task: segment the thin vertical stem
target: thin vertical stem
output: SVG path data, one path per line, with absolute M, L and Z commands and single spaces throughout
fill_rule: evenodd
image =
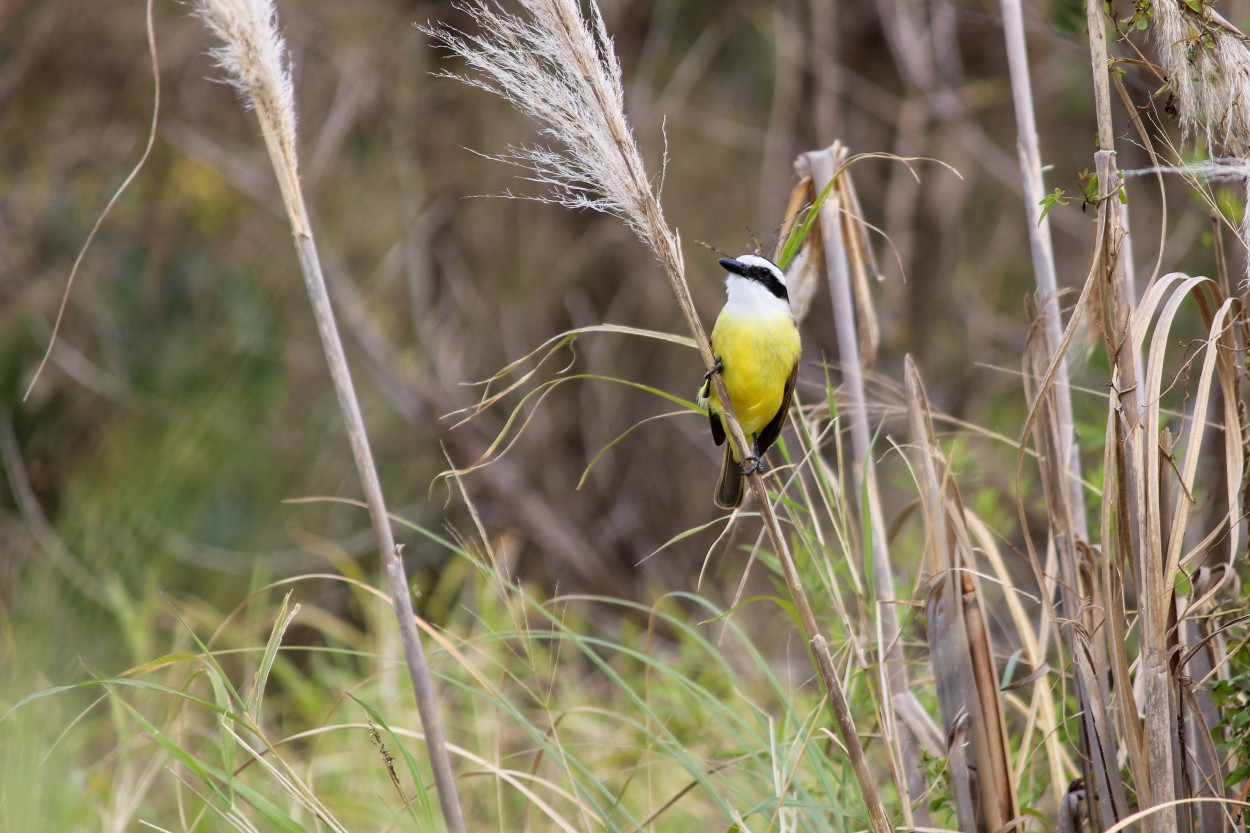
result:
M 1047 335 L 1051 346 L 1062 342 L 1062 325 L 1049 217 L 1042 216 L 1042 202 L 1045 192 L 1020 0 L 1002 0 L 1003 23 L 1018 132 L 1018 150 L 1025 197 L 1025 205 L 1038 300 L 1043 311 Z M 1064 458 L 1067 462 L 1066 481 L 1070 487 L 1072 507 L 1072 534 L 1079 539 L 1088 540 L 1088 529 L 1081 483 L 1081 465 L 1075 435 L 1068 370 L 1065 356 L 1056 373 L 1054 387 L 1058 401 L 1058 425 Z
M 1002 0 L 1003 23 L 1018 133 L 1018 154 L 1021 171 L 1030 246 L 1044 335 L 1038 342 L 1048 347 L 1036 362 L 1043 368 L 1057 361 L 1052 386 L 1038 391 L 1039 396 L 1053 395 L 1053 408 L 1041 408 L 1038 434 L 1052 439 L 1058 453 L 1044 456 L 1042 467 L 1058 467 L 1044 482 L 1061 484 L 1050 508 L 1050 523 L 1065 578 L 1061 585 L 1066 619 L 1081 607 L 1074 580 L 1081 544 L 1089 539 L 1078 446 L 1076 442 L 1069 376 L 1066 355 L 1056 359 L 1056 350 L 1064 341 L 1049 218 L 1041 208 L 1045 193 L 1022 10 L 1020 0 Z M 1081 674 L 1075 687 L 1082 716 L 1080 724 L 1086 776 L 1100 797 L 1115 792 L 1093 773 L 1101 744 L 1093 711 L 1084 707 L 1090 697 Z M 1055 799 L 1060 803 L 1066 786 L 1057 754 L 1051 753 L 1050 758 Z M 1114 814 L 1114 804 L 1106 803 L 1100 806 L 1103 815 Z M 1079 646 L 1070 645 L 1077 662 L 1082 662 Z M 1058 737 L 1048 736 L 1047 746 L 1058 747 Z M 1070 627 L 1064 629 L 1070 640 L 1075 636 Z
M 373 527 L 379 552 L 386 570 L 389 591 L 397 619 L 411 684 L 415 695 L 444 820 L 450 833 L 465 833 L 466 827 L 459 801 L 433 685 L 416 626 L 410 591 L 403 563 L 397 551 L 364 422 L 335 320 L 315 244 L 310 231 L 301 233 L 298 229 L 310 229 L 306 211 L 300 199 L 300 223 L 292 219 L 297 253 L 334 386 Z
M 840 214 L 845 209 L 839 194 L 834 190 L 822 207 L 820 221 L 843 375 L 853 452 L 852 472 L 855 491 L 868 505 L 860 508 L 868 515 L 870 528 L 862 531 L 870 546 L 876 598 L 884 702 L 882 710 L 887 740 L 898 742 L 899 766 L 908 799 L 904 804 L 907 824 L 911 825 L 911 805 L 924 794 L 924 778 L 917 739 L 905 723 L 896 719 L 894 698 L 909 691 L 908 675 L 903 660 L 895 602 L 896 594 L 872 457 L 854 306 Z M 800 163 L 812 177 L 813 186 L 819 194 L 833 180 L 846 155 L 846 149 L 836 141 L 830 148 L 801 155 Z
M 294 89 L 285 55 L 286 45 L 279 32 L 276 8 L 267 0 L 198 0 L 198 14 L 223 44 L 212 53 L 256 115 L 293 234 L 296 252 L 373 527 L 405 651 L 406 662 L 419 711 L 443 816 L 450 833 L 465 833 L 465 828 L 433 687 L 416 626 L 407 579 L 397 551 L 366 430 L 332 308 L 299 179 Z
M 1146 739 L 1150 772 L 1149 785 L 1141 785 L 1143 797 L 1155 804 L 1171 802 L 1176 798 L 1172 741 L 1176 724 L 1174 699 L 1166 656 L 1166 601 L 1172 597 L 1162 585 L 1163 570 L 1158 511 L 1150 511 L 1150 490 L 1144 470 L 1143 444 L 1154 440 L 1143 434 L 1140 381 L 1131 329 L 1134 304 L 1125 262 L 1120 253 L 1126 243 L 1117 202 L 1120 183 L 1117 171 L 1110 93 L 1110 70 L 1103 2 L 1086 0 L 1086 14 L 1095 97 L 1099 151 L 1094 155 L 1098 180 L 1098 216 L 1102 245 L 1095 253 L 1095 277 L 1103 292 L 1103 329 L 1109 355 L 1114 366 L 1113 391 L 1121 416 L 1120 422 L 1122 479 L 1118 498 L 1125 506 L 1131 551 L 1128 556 L 1138 564 L 1143 673 L 1145 684 Z M 1146 821 L 1146 830 L 1171 833 L 1176 830 L 1176 811 L 1153 814 Z M 1090 693 L 1091 697 L 1103 694 L 1097 689 Z M 1106 824 L 1116 820 L 1112 817 L 1101 820 Z

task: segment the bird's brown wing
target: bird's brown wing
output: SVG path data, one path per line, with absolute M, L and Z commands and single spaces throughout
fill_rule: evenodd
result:
M 726 436 L 724 428 L 718 415 L 711 409 L 709 401 L 708 414 L 713 438 L 716 446 L 720 446 L 725 442 Z M 704 384 L 700 391 L 699 395 L 704 401 L 710 400 L 712 392 L 712 381 L 710 377 L 704 380 Z
M 709 409 L 708 414 L 713 438 L 716 445 L 719 446 L 725 442 L 726 436 L 720 417 L 714 412 Z
M 791 403 L 798 370 L 797 360 L 787 379 L 780 407 L 774 417 L 758 434 L 756 442 L 759 455 L 765 453 L 776 441 L 781 433 L 789 407 Z

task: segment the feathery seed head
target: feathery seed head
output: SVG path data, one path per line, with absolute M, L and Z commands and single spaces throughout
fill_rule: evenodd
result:
M 557 148 L 532 145 L 510 147 L 501 159 L 530 169 L 532 180 L 550 187 L 549 194 L 534 199 L 578 209 L 591 209 L 619 216 L 654 249 L 658 204 L 654 199 L 636 143 L 625 117 L 621 70 L 598 7 L 592 2 L 587 20 L 577 0 L 518 0 L 524 16 L 507 13 L 492 0 L 465 0 L 454 5 L 477 20 L 482 34 L 470 35 L 439 25 L 421 27 L 434 41 L 465 61 L 467 69 L 464 75 L 442 73 L 501 96 L 520 111 L 544 124 L 541 134 L 557 143 Z
M 1172 104 L 1185 134 L 1201 133 L 1206 142 L 1209 155 L 1215 157 L 1221 153 L 1238 161 L 1219 160 L 1206 171 L 1191 171 L 1192 176 L 1229 176 L 1239 169 L 1243 174 L 1250 151 L 1250 49 L 1245 36 L 1204 3 L 1196 10 L 1184 0 L 1161 0 L 1153 4 L 1154 32 L 1163 66 L 1173 90 Z M 1250 211 L 1242 219 L 1240 234 L 1244 245 L 1250 252 Z M 1250 260 L 1246 261 L 1246 272 L 1250 279 Z M 1245 181 L 1250 193 L 1250 176 Z
M 222 43 L 210 53 L 226 74 L 227 80 L 252 107 L 273 106 L 276 111 L 285 111 L 294 116 L 292 83 L 285 53 L 285 44 L 277 29 L 277 13 L 273 0 L 196 0 L 195 11 Z
M 1162 63 L 1174 92 L 1174 105 L 1182 127 L 1188 133 L 1201 132 L 1212 149 L 1220 146 L 1227 155 L 1245 157 L 1250 150 L 1250 52 L 1243 37 L 1204 5 L 1202 13 L 1195 12 L 1182 0 L 1164 0 L 1153 5 L 1154 33 Z
M 299 234 L 308 232 L 299 190 L 296 140 L 296 120 L 293 88 L 285 43 L 278 30 L 276 8 L 272 0 L 196 0 L 195 12 L 222 43 L 210 52 L 246 104 L 256 112 L 294 228 Z

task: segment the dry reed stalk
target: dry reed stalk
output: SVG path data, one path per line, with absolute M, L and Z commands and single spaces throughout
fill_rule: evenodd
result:
M 862 219 L 863 213 L 844 152 L 837 166 L 840 171 L 834 186 L 837 192 L 830 197 L 842 206 L 838 213 L 842 226 L 843 240 L 847 249 L 856 312 L 855 321 L 862 367 L 867 370 L 875 365 L 880 342 L 880 328 L 871 296 L 871 279 L 879 277 L 876 255 L 869 241 L 868 230 Z M 787 288 L 792 310 L 797 320 L 802 321 L 810 309 L 822 277 L 826 275 L 823 238 L 820 223 L 810 225 L 806 237 L 787 269 Z M 801 180 L 792 189 L 773 259 L 778 263 L 797 222 L 806 208 L 815 204 L 819 198 L 818 191 L 801 156 L 794 164 Z
M 1189 608 L 1192 616 L 1181 621 L 1185 651 L 1181 658 L 1180 669 L 1183 675 L 1182 700 L 1186 749 L 1190 750 L 1188 774 L 1192 785 L 1190 795 L 1218 798 L 1225 796 L 1225 767 L 1216 747 L 1214 733 L 1221 718 L 1207 681 L 1222 669 L 1228 658 L 1219 651 L 1220 643 L 1215 637 L 1215 617 L 1214 591 L 1226 582 L 1228 568 L 1223 564 L 1201 568 L 1193 584 L 1193 603 Z M 1206 833 L 1230 833 L 1234 828 L 1227 813 L 1218 804 L 1202 804 L 1198 811 L 1198 829 Z M 1178 598 L 1178 606 L 1185 603 Z
M 850 423 L 854 493 L 868 504 L 860 509 L 866 514 L 871 528 L 861 531 L 870 547 L 877 605 L 878 649 L 881 670 L 883 728 L 896 772 L 901 773 L 908 800 L 904 803 L 905 823 L 913 827 L 912 808 L 926 792 L 919 742 L 906 723 L 898 721 L 894 701 L 909 691 L 908 673 L 903 659 L 895 601 L 897 597 L 872 457 L 860 348 L 861 332 L 857 318 L 848 238 L 858 238 L 859 231 L 847 235 L 844 223 L 849 213 L 844 188 L 834 187 L 822 206 L 819 224 L 824 245 L 823 257 L 832 299 L 847 406 L 845 412 Z M 848 152 L 838 141 L 827 149 L 803 154 L 795 164 L 800 176 L 811 176 L 814 188 L 821 193 L 834 179 L 840 180 Z M 914 808 L 924 827 L 928 808 L 922 804 Z
M 949 768 L 961 830 L 982 832 L 1019 830 L 1019 814 L 1009 753 L 1009 744 L 990 636 L 985 624 L 981 588 L 976 579 L 973 543 L 960 493 L 936 444 L 926 392 L 913 360 L 906 356 L 905 377 L 912 445 L 919 457 L 918 480 L 925 512 L 926 548 L 930 586 L 926 607 L 927 629 L 938 696 L 946 728 L 948 758 L 965 757 L 966 766 Z
M 880 328 L 871 293 L 872 280 L 880 277 L 874 251 L 869 241 L 868 230 L 863 220 L 863 213 L 850 171 L 846 171 L 838 177 L 837 188 L 842 206 L 841 218 L 848 259 L 851 269 L 860 365 L 864 373 L 870 371 L 876 364 L 880 342 Z
M 1128 606 L 1122 554 L 1131 551 L 1128 532 L 1123 523 L 1118 521 L 1113 525 L 1113 516 L 1123 517 L 1116 495 L 1118 447 L 1111 439 L 1117 436 L 1118 415 L 1113 406 L 1109 406 L 1106 424 L 1103 464 L 1104 472 L 1104 498 L 1100 521 L 1101 552 L 1097 555 L 1100 563 L 1103 594 L 1107 601 L 1108 642 L 1110 650 L 1109 672 L 1115 679 L 1132 680 L 1129 637 Z M 1123 729 L 1124 744 L 1134 784 L 1148 783 L 1149 767 L 1145 751 L 1144 730 L 1139 717 L 1139 706 L 1133 685 L 1116 686 L 1115 702 Z
M 1024 199 L 1037 296 L 1044 312 L 1044 321 L 1050 343 L 1055 346 L 1061 342 L 1062 327 L 1049 216 L 1042 216 L 1042 202 L 1045 195 L 1041 156 L 1035 117 L 1022 10 L 1019 0 L 1002 0 L 1003 23 L 1018 134 L 1018 152 L 1024 191 Z M 1072 508 L 1072 536 L 1087 540 L 1089 536 L 1081 484 L 1081 464 L 1077 451 L 1067 364 L 1066 359 L 1058 367 L 1054 384 L 1058 409 L 1058 427 Z
M 1031 745 L 1033 732 L 1037 732 L 1046 751 L 1047 763 L 1056 798 L 1055 810 L 1062 800 L 1063 789 L 1077 769 L 1062 744 L 1050 675 L 1046 673 L 1045 649 L 1041 637 L 1048 633 L 1047 626 L 1026 610 L 1019 596 L 1031 597 L 1019 589 L 1009 570 L 995 533 L 983 520 L 967 512 L 966 519 L 971 534 L 979 549 L 990 565 L 1001 586 L 1005 589 L 1004 600 L 1020 640 L 1023 656 L 1032 672 L 1032 700 L 1026 716 L 1026 724 L 1019 736 L 1019 752 L 1013 769 L 1017 776 L 1017 785 L 1035 751 Z
M 1049 348 L 1063 342 L 1061 317 L 1049 217 L 1042 213 L 1042 200 L 1045 192 L 1024 29 L 1023 13 L 1020 0 L 1002 0 L 1001 6 L 1018 136 L 1017 146 L 1035 282 L 1045 330 L 1045 349 L 1034 363 L 1040 370 L 1054 363 L 1054 407 L 1045 409 L 1039 417 L 1039 431 L 1057 438 L 1057 455 L 1041 457 L 1044 482 L 1054 483 L 1066 492 L 1062 506 L 1050 505 L 1056 547 L 1069 550 L 1066 560 L 1075 560 L 1071 554 L 1089 535 L 1081 478 L 1081 465 L 1075 431 L 1066 355 L 1056 356 Z M 1058 735 L 1049 731 L 1045 737 L 1056 809 L 1061 806 L 1066 783 Z M 1035 700 L 1041 707 L 1044 721 L 1054 723 L 1054 702 L 1042 688 L 1035 684 Z M 1038 668 L 1044 657 L 1030 655 L 1030 659 Z M 1082 734 L 1088 734 L 1092 727 L 1082 720 Z M 1039 592 L 1045 592 L 1045 585 L 1039 582 Z M 1034 643 L 1032 654 L 1040 653 Z
M 1046 329 L 1037 319 L 1032 302 L 1025 305 L 1031 322 L 1031 336 L 1024 358 L 1025 394 L 1032 407 L 1024 432 L 1031 431 L 1038 450 L 1043 489 L 1050 516 L 1050 533 L 1055 549 L 1062 613 L 1060 617 L 1048 594 L 1042 597 L 1046 618 L 1060 631 L 1075 669 L 1077 707 L 1080 713 L 1080 742 L 1084 775 L 1090 787 L 1091 815 L 1096 818 L 1128 807 L 1118 773 L 1116 734 L 1111 723 L 1103 644 L 1105 619 L 1092 600 L 1102 594 L 1096 572 L 1089 567 L 1089 543 L 1073 536 L 1073 509 L 1064 467 L 1053 462 L 1063 460 L 1054 382 L 1077 320 L 1075 313 L 1059 350 L 1050 347 Z M 1017 501 L 1028 550 L 1039 588 L 1045 588 L 1045 576 L 1028 535 L 1022 500 Z M 1089 296 L 1088 287 L 1077 307 Z
M 1187 807 L 1174 802 L 1190 793 L 1178 717 L 1182 706 L 1177 669 L 1170 652 L 1177 648 L 1175 589 L 1194 494 L 1193 485 L 1213 374 L 1236 353 L 1236 345 L 1225 319 L 1229 304 L 1215 288 L 1207 300 L 1205 281 L 1172 274 L 1152 285 L 1140 303 L 1134 305 L 1119 250 L 1124 245 L 1113 194 L 1116 174 L 1108 86 L 1109 67 L 1101 4 L 1088 0 L 1086 6 L 1099 128 L 1099 218 L 1102 246 L 1096 254 L 1105 294 L 1103 330 L 1114 368 L 1112 409 L 1119 444 L 1116 471 L 1119 490 L 1104 493 L 1117 495 L 1118 526 L 1129 529 L 1116 550 L 1118 556 L 1126 543 L 1137 589 L 1141 647 L 1140 672 L 1143 684 L 1144 754 L 1129 747 L 1135 770 L 1146 767 L 1148 779 L 1136 779 L 1141 805 L 1176 808 L 1150 814 L 1144 821 L 1148 831 L 1188 830 L 1192 822 Z M 1162 390 L 1165 337 L 1181 301 L 1193 292 L 1209 329 L 1206 358 L 1194 402 L 1185 460 L 1180 472 L 1183 495 L 1171 500 L 1164 485 L 1172 479 L 1160 475 L 1160 467 L 1170 454 L 1166 435 L 1161 435 L 1158 398 Z M 1192 129 L 1198 114 L 1192 106 L 1215 107 L 1202 115 L 1224 114 L 1221 139 L 1245 153 L 1244 94 L 1228 98 L 1229 90 L 1246 82 L 1247 53 L 1243 44 L 1212 36 L 1213 52 L 1225 53 L 1226 64 L 1196 77 L 1176 57 L 1185 39 L 1176 28 L 1186 16 L 1169 1 L 1155 6 L 1157 34 L 1186 128 Z M 1222 367 L 1218 375 L 1223 392 L 1227 477 L 1242 464 L 1236 382 Z M 1164 293 L 1171 293 L 1156 325 L 1144 376 L 1138 370 L 1136 357 Z M 1232 508 L 1239 483 L 1228 487 L 1230 513 L 1226 522 L 1229 539 L 1237 541 L 1240 520 Z M 1185 63 L 1200 64 L 1208 58 L 1200 48 Z M 1226 356 L 1219 358 L 1212 345 L 1219 343 Z M 1210 140 L 1212 124 L 1203 125 Z M 1130 745 L 1139 742 L 1130 731 Z M 1195 16 L 1209 23 L 1207 14 Z
M 1107 473 L 1118 472 L 1119 490 L 1104 491 L 1104 499 L 1119 496 L 1117 526 L 1128 530 L 1127 539 L 1132 551 L 1131 561 L 1142 564 L 1143 544 L 1151 518 L 1144 506 L 1143 444 L 1137 359 L 1129 335 L 1134 304 L 1125 260 L 1119 256 L 1126 243 L 1116 196 L 1119 185 L 1115 157 L 1109 81 L 1110 66 L 1107 49 L 1103 5 L 1095 0 L 1086 0 L 1086 16 L 1095 93 L 1099 149 L 1095 156 L 1098 185 L 1097 242 L 1092 273 L 1103 321 L 1099 321 L 1113 368 L 1112 397 L 1121 416 L 1116 426 L 1117 465 Z M 1147 745 L 1150 750 L 1150 793 L 1156 801 L 1174 798 L 1172 752 L 1166 723 L 1175 712 L 1169 706 L 1162 641 L 1143 632 L 1144 662 L 1147 678 Z M 1089 806 L 1096 825 L 1104 827 L 1115 822 L 1128 811 L 1115 760 L 1115 737 L 1099 735 L 1089 737 L 1105 745 L 1110 765 L 1092 767 L 1096 793 Z M 1106 676 L 1086 682 L 1084 709 L 1095 715 L 1111 706 Z M 1155 628 L 1154 637 L 1162 636 L 1153 609 L 1143 614 L 1140 625 Z M 1163 588 L 1149 580 L 1139 588 L 1146 597 L 1159 598 Z M 1150 817 L 1159 830 L 1175 830 L 1166 821 L 1168 814 Z M 1105 649 L 1091 657 L 1099 668 L 1107 668 Z M 1138 784 L 1139 795 L 1145 798 L 1147 784 Z M 1095 649 L 1103 644 L 1095 638 Z
M 787 292 L 793 313 L 797 321 L 802 322 L 810 309 L 819 285 L 819 278 L 824 274 L 823 255 L 819 224 L 813 224 L 799 251 L 787 266 Z M 814 204 L 818 197 L 810 176 L 804 176 L 792 189 L 773 259 L 777 263 L 781 263 L 781 254 L 805 208 Z
M 1147 472 L 1152 475 L 1146 485 L 1147 507 L 1158 520 L 1150 522 L 1148 546 L 1147 582 L 1156 581 L 1163 590 L 1157 597 L 1141 598 L 1143 657 L 1151 642 L 1161 643 L 1165 653 L 1164 682 L 1172 716 L 1180 715 L 1186 688 L 1177 651 L 1185 649 L 1174 630 L 1192 616 L 1192 611 L 1217 593 L 1221 584 L 1215 583 L 1183 611 L 1178 611 L 1175 590 L 1182 567 L 1194 567 L 1218 545 L 1231 565 L 1240 554 L 1241 493 L 1244 466 L 1241 445 L 1243 425 L 1239 409 L 1233 312 L 1240 307 L 1235 299 L 1225 298 L 1215 282 L 1174 272 L 1160 279 L 1147 293 L 1133 318 L 1133 341 L 1140 348 L 1154 319 L 1143 385 L 1149 407 L 1145 409 L 1145 436 L 1160 439 L 1145 446 Z M 1184 300 L 1194 298 L 1207 331 L 1191 406 L 1182 423 L 1187 426 L 1176 445 L 1185 449 L 1174 459 L 1167 429 L 1161 430 L 1159 400 L 1165 391 L 1164 362 L 1173 324 Z M 1217 385 L 1220 398 L 1225 460 L 1223 498 L 1228 504 L 1214 528 L 1186 551 L 1185 540 L 1193 515 L 1202 443 L 1210 424 L 1208 413 Z M 1147 676 L 1146 726 L 1153 787 L 1155 782 L 1156 744 L 1166 740 L 1171 748 L 1173 768 L 1167 772 L 1178 798 L 1192 797 L 1194 784 L 1187 774 L 1188 764 L 1182 750 L 1195 748 L 1198 739 L 1181 737 L 1181 720 L 1168 727 L 1166 738 L 1151 738 L 1150 692 L 1151 676 Z M 1174 820 L 1178 829 L 1186 829 L 1190 821 L 1187 805 L 1177 805 L 1175 813 L 1158 813 L 1162 826 Z M 1144 630 L 1148 611 L 1163 633 L 1150 635 Z M 1165 487 L 1174 477 L 1180 488 L 1173 498 Z
M 212 54 L 244 101 L 257 115 L 293 234 L 296 251 L 370 515 L 398 623 L 409 675 L 416 699 L 444 820 L 451 833 L 464 833 L 465 827 L 433 686 L 417 629 L 404 565 L 396 547 L 362 415 L 335 320 L 299 181 L 294 92 L 273 0 L 197 0 L 196 12 L 222 44 Z
M 1170 428 L 1164 427 L 1158 437 L 1158 458 L 1155 479 L 1157 483 L 1158 512 L 1160 519 L 1160 540 L 1169 541 L 1177 519 L 1172 509 L 1178 491 L 1175 476 L 1175 439 Z M 1177 607 L 1182 600 L 1173 594 L 1165 606 L 1166 626 L 1164 639 L 1170 677 L 1176 681 L 1179 666 L 1180 650 Z M 1172 774 L 1175 794 L 1180 797 L 1190 795 L 1186 763 L 1183 750 L 1183 739 L 1180 731 L 1173 731 L 1171 735 L 1173 758 L 1176 764 Z M 1177 833 L 1192 833 L 1192 817 L 1186 813 L 1176 812 Z M 1183 726 L 1184 718 L 1181 712 L 1180 691 L 1175 686 L 1175 706 L 1178 717 L 1178 729 Z
M 526 17 L 510 14 L 484 0 L 466 0 L 457 7 L 477 20 L 481 34 L 469 35 L 444 27 L 427 26 L 422 31 L 465 61 L 471 74 L 453 77 L 496 94 L 544 125 L 544 135 L 561 143 L 561 150 L 538 146 L 511 147 L 506 159 L 530 170 L 534 179 L 552 190 L 534 199 L 580 209 L 590 209 L 616 215 L 648 246 L 664 270 L 706 368 L 711 371 L 716 361 L 688 290 L 678 236 L 668 226 L 625 115 L 621 73 L 598 5 L 589 2 L 589 21 L 576 0 L 519 0 Z M 747 478 L 808 642 L 862 794 L 873 830 L 882 833 L 894 830 L 867 762 L 831 657 L 761 477 L 758 473 Z M 750 451 L 719 374 L 710 377 L 726 407 L 726 433 L 743 460 Z
M 1053 426 L 1057 421 L 1046 412 L 1053 407 L 1053 384 L 1064 356 L 1093 293 L 1098 264 L 1094 262 L 1057 349 L 1045 346 L 1025 352 L 1026 399 L 1031 403 L 1019 443 L 1014 478 L 1019 485 L 1027 449 L 1026 437 L 1035 432 L 1039 460 L 1058 459 L 1054 430 L 1043 430 L 1041 426 Z M 1056 640 L 1061 645 L 1067 640 L 1075 667 L 1078 699 L 1084 691 L 1096 691 L 1100 685 L 1095 669 L 1102 666 L 1093 666 L 1087 640 L 1079 640 L 1079 636 L 1090 632 L 1087 627 L 1076 630 L 1079 622 L 1070 617 L 1058 617 L 1051 596 L 1056 583 L 1067 597 L 1064 602 L 1070 604 L 1079 599 L 1079 588 L 1074 584 L 1054 580 L 1055 573 L 1078 575 L 1074 554 L 1052 548 L 1045 567 L 1041 564 L 1030 533 L 1024 500 L 1017 489 L 1016 504 L 1029 562 L 1040 589 L 1045 621 L 1062 637 Z M 1123 788 L 1110 763 L 1094 770 L 1093 755 L 1105 762 L 1114 762 L 1116 757 L 1106 743 L 1114 744 L 1114 736 L 1109 730 L 1104 698 L 1098 698 L 1087 708 L 1082 701 L 1077 703 L 1081 719 L 1081 747 L 1083 763 L 1090 785 L 1107 787 L 1102 792 L 1103 796 L 1113 794 L 1112 787 L 1118 786 L 1121 796 Z M 1055 467 L 1050 467 L 1050 476 L 1043 477 L 1043 487 L 1053 487 L 1046 493 L 1052 514 L 1066 512 L 1067 493 Z M 1089 796 L 1083 779 L 1069 786 L 1061 802 L 1060 813 L 1061 826 L 1072 819 L 1078 804 Z M 1033 339 L 1045 339 L 1045 328 L 1033 327 Z M 1102 246 L 1102 230 L 1100 226 L 1096 249 Z M 1051 356 L 1048 365 L 1040 360 L 1040 355 Z M 1085 571 L 1086 580 L 1092 577 L 1092 571 Z M 1099 811 L 1090 806 L 1091 817 Z M 1114 471 L 1114 465 L 1107 465 L 1107 472 Z M 1104 509 L 1111 504 L 1104 499 Z M 1082 607 L 1074 608 L 1079 616 Z M 1123 531 L 1125 523 L 1116 528 Z M 1061 555 L 1069 560 L 1064 564 Z
M 1140 822 L 1147 820 L 1153 815 L 1168 814 L 1169 810 L 1176 812 L 1186 811 L 1190 808 L 1208 805 L 1216 805 L 1222 807 L 1226 813 L 1236 812 L 1243 819 L 1250 810 L 1250 803 L 1239 799 L 1197 797 L 1178 799 L 1167 804 L 1152 806 L 1139 810 L 1106 829 L 1103 833 L 1118 833 L 1131 829 Z

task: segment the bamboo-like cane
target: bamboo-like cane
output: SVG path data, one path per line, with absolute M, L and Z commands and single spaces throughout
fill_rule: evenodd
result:
M 926 610 L 932 663 L 943 718 L 946 725 L 950 772 L 961 829 L 981 832 L 1018 830 L 1018 812 L 1005 719 L 1002 710 L 991 638 L 985 623 L 981 588 L 974 575 L 973 546 L 960 493 L 935 440 L 927 395 L 914 361 L 907 355 L 905 362 L 906 386 L 912 443 L 920 460 L 916 468 L 926 519 L 926 547 L 931 586 Z M 967 768 L 955 767 L 956 755 L 966 758 Z
M 862 507 L 871 525 L 861 533 L 870 544 L 877 605 L 878 637 L 882 673 L 884 730 L 908 796 L 905 812 L 910 816 L 912 806 L 926 793 L 918 740 L 906 723 L 897 719 L 893 700 L 909 690 L 908 674 L 903 659 L 895 601 L 894 579 L 887 546 L 883 512 L 880 505 L 873 462 L 870 451 L 871 437 L 868 426 L 856 312 L 842 213 L 848 209 L 840 193 L 834 191 L 822 206 L 820 221 L 826 270 L 836 322 L 839 357 L 843 370 L 853 454 L 853 480 L 856 495 L 864 496 L 867 506 Z M 836 178 L 846 158 L 846 150 L 838 141 L 827 149 L 804 154 L 796 166 L 800 174 L 809 175 L 818 194 Z M 916 813 L 925 817 L 928 809 L 920 804 Z
M 1098 0 L 1086 0 L 1086 15 L 1095 98 L 1099 148 L 1095 156 L 1098 179 L 1098 218 L 1101 246 L 1095 253 L 1099 286 L 1105 293 L 1103 332 L 1115 372 L 1113 387 L 1122 414 L 1121 499 L 1124 505 L 1133 560 L 1138 564 L 1142 672 L 1145 682 L 1146 743 L 1149 755 L 1148 802 L 1165 804 L 1175 799 L 1173 739 L 1176 731 L 1176 709 L 1166 653 L 1166 598 L 1170 598 L 1163 584 L 1164 565 L 1150 542 L 1159 539 L 1159 513 L 1148 511 L 1143 444 L 1152 440 L 1143 437 L 1137 356 L 1130 337 L 1134 304 L 1124 261 L 1117 256 L 1125 242 L 1116 195 L 1119 185 L 1115 156 L 1104 7 Z M 1120 796 L 1099 792 L 1098 799 L 1103 810 L 1102 826 L 1115 822 L 1128 807 L 1119 801 Z M 1145 822 L 1148 833 L 1175 833 L 1176 811 L 1151 814 Z M 1118 805 L 1110 816 L 1106 804 L 1113 799 Z M 1101 690 L 1087 691 L 1090 697 L 1101 697 Z
M 1019 139 L 1018 146 L 1031 251 L 1045 336 L 1041 341 L 1052 350 L 1062 343 L 1062 328 L 1049 220 L 1041 211 L 1044 188 L 1021 5 L 1019 0 L 1002 0 L 1004 27 Z M 1053 395 L 1053 408 L 1043 408 L 1039 416 L 1038 434 L 1050 439 L 1056 453 L 1042 455 L 1044 480 L 1058 485 L 1051 495 L 1051 524 L 1062 570 L 1067 578 L 1063 581 L 1064 617 L 1073 618 L 1080 605 L 1076 585 L 1068 582 L 1078 574 L 1074 567 L 1089 536 L 1081 480 L 1081 465 L 1076 444 L 1066 357 L 1047 351 L 1041 358 L 1040 367 L 1056 364 L 1050 390 L 1039 390 L 1039 396 Z M 1100 800 L 1117 792 L 1112 784 L 1094 774 L 1096 750 L 1106 745 L 1094 720 L 1094 710 L 1084 708 L 1080 725 L 1082 745 L 1086 751 L 1086 774 Z M 1077 681 L 1078 702 L 1083 704 L 1100 692 L 1086 692 L 1084 683 Z M 1115 819 L 1114 801 L 1101 801 L 1101 813 Z M 1057 800 L 1061 800 L 1065 781 L 1056 777 L 1053 786 Z M 1075 647 L 1071 646 L 1078 663 L 1082 662 Z M 1102 643 L 1102 635 L 1093 637 L 1099 647 Z M 1048 741 L 1053 746 L 1058 740 L 1052 736 Z M 1058 759 L 1051 754 L 1052 768 Z M 1101 734 L 1111 734 L 1107 726 Z

